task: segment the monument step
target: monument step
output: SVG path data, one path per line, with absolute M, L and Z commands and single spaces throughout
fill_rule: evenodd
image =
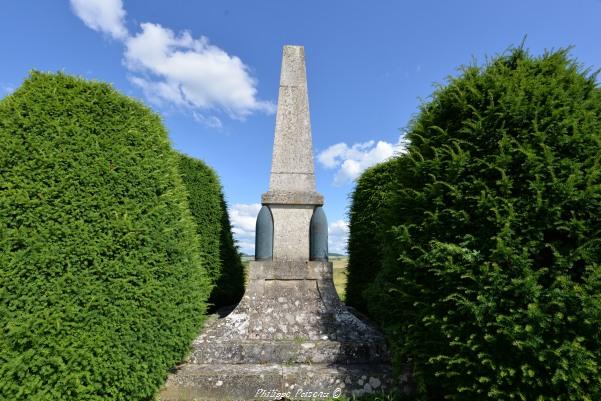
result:
M 235 340 L 225 341 L 199 340 L 195 341 L 191 355 L 188 361 L 192 363 L 222 363 L 241 364 L 288 363 L 349 363 L 353 364 L 360 363 L 375 363 L 388 361 L 389 357 L 384 340 L 376 338 L 373 340 L 365 339 L 358 341 L 334 341 L 330 340 L 308 341 L 301 338 L 291 340 Z
M 391 391 L 392 372 L 388 364 L 346 364 L 342 365 L 310 364 L 283 365 L 277 364 L 185 364 L 178 368 L 176 374 L 170 375 L 159 396 L 160 401 L 223 400 L 271 400 L 284 398 L 291 399 L 330 399 L 342 396 L 351 397 L 367 394 Z

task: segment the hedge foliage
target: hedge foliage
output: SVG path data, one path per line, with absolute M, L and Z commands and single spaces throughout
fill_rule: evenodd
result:
M 201 259 L 195 235 L 195 225 L 188 209 L 185 189 L 178 172 L 177 161 L 159 117 L 138 102 L 119 94 L 107 84 L 86 81 L 65 75 L 34 72 L 13 94 L 0 101 L 0 347 L 0 400 L 135 400 L 150 399 L 166 377 L 167 371 L 181 359 L 200 329 L 211 285 Z
M 355 194 L 355 198 L 388 199 L 378 211 L 376 221 L 389 221 L 376 235 L 382 256 L 377 276 L 364 293 L 370 314 L 383 326 L 389 337 L 397 366 L 409 361 L 413 369 L 419 398 L 425 400 L 601 400 L 601 142 L 601 94 L 596 75 L 582 69 L 564 50 L 549 52 L 536 58 L 520 47 L 489 61 L 485 66 L 464 66 L 460 75 L 437 89 L 411 124 L 408 134 L 408 152 L 389 163 L 385 194 Z M 352 213 L 368 218 L 375 212 L 354 206 Z M 351 259 L 359 247 L 359 242 L 350 249 Z
M 349 225 L 350 233 L 348 242 L 349 256 L 347 271 L 347 278 L 345 303 L 367 314 L 367 305 L 364 293 L 369 284 L 374 281 L 379 271 L 382 255 L 380 239 L 377 234 L 386 229 L 389 223 L 383 213 L 394 179 L 391 170 L 392 164 L 396 161 L 393 160 L 381 163 L 366 170 L 359 178 L 352 196 L 352 201 L 349 216 Z
M 218 177 L 214 171 L 203 162 L 183 154 L 178 154 L 180 172 L 187 189 L 189 206 L 196 223 L 200 249 L 214 285 L 209 301 L 215 307 L 237 304 L 244 294 L 244 268 L 232 235 L 232 231 L 226 204 Z

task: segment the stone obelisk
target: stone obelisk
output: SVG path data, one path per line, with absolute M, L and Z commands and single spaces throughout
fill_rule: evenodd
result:
M 327 222 L 322 206 L 325 199 L 316 192 L 304 53 L 302 46 L 284 46 L 269 191 L 262 195 L 262 208 L 257 219 L 255 260 L 250 263 L 248 285 L 243 299 L 229 315 L 210 324 L 194 342 L 188 359 L 170 375 L 160 395 L 163 401 L 199 400 L 308 399 L 360 395 L 366 393 L 385 391 L 391 388 L 391 371 L 384 337 L 368 321 L 353 314 L 341 303 L 333 285 L 332 265 L 327 259 Z
M 299 260 L 304 261 L 309 259 L 309 226 L 315 206 L 323 206 L 323 197 L 316 192 L 311 131 L 304 54 L 304 49 L 300 46 L 284 46 L 281 73 L 269 191 L 262 196 L 262 204 L 269 207 L 273 217 L 273 260 Z

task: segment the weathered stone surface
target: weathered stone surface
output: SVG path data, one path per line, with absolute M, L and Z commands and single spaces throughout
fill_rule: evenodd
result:
M 228 316 L 211 323 L 195 341 L 188 359 L 169 378 L 161 395 L 162 400 L 274 399 L 280 397 L 256 396 L 258 389 L 273 390 L 277 393 L 293 391 L 289 398 L 304 399 L 294 394 L 300 389 L 304 392 L 334 392 L 337 388 L 341 395 L 351 396 L 388 390 L 392 384 L 389 356 L 384 338 L 372 324 L 350 312 L 339 300 L 332 281 L 332 263 L 323 261 L 273 261 L 251 261 L 248 287 L 242 301 Z
M 259 388 L 278 389 L 282 387 L 282 368 L 279 364 L 265 365 L 251 365 L 187 364 L 178 368 L 177 375 L 170 375 L 164 388 L 159 396 L 161 401 L 206 400 L 248 400 L 253 398 Z M 254 388 L 254 394 L 249 394 Z
M 276 118 L 276 129 L 274 142 L 270 186 L 271 192 L 284 191 L 315 192 L 315 183 L 311 131 L 305 67 L 304 50 L 303 46 L 285 46 L 283 52 L 277 113 Z
M 196 364 L 209 363 L 252 364 L 276 363 L 313 364 L 354 364 L 383 363 L 387 362 L 388 354 L 384 343 L 380 341 L 362 341 L 358 343 L 353 341 L 317 340 L 310 341 L 300 335 L 292 340 L 233 340 L 216 342 L 207 340 L 195 343 L 192 353 L 189 357 L 189 361 Z
M 384 338 L 370 323 L 355 316 L 340 302 L 332 281 L 332 266 L 330 262 L 318 261 L 292 262 L 291 261 L 251 261 L 248 287 L 242 301 L 231 314 L 205 330 L 194 344 L 195 349 L 211 346 L 212 341 L 249 340 L 288 340 L 294 342 L 317 341 L 328 341 L 364 343 L 369 347 L 371 343 L 377 342 L 384 347 Z
M 262 195 L 262 204 L 303 205 L 314 205 L 316 206 L 323 205 L 324 201 L 323 197 L 321 194 L 314 192 L 286 191 L 281 190 L 276 192 L 267 192 Z
M 381 381 L 380 377 L 389 377 L 391 373 L 389 365 L 334 365 L 330 366 L 297 364 L 293 365 L 266 364 L 244 365 L 229 365 L 208 364 L 204 365 L 186 365 L 179 370 L 179 376 L 169 376 L 167 388 L 160 395 L 161 401 L 200 400 L 230 400 L 263 399 L 272 400 L 285 398 L 292 399 L 319 399 L 336 398 L 341 395 L 358 396 L 368 393 L 383 392 L 390 390 L 390 383 Z
M 303 261 L 309 259 L 309 249 L 310 245 L 309 232 L 310 222 L 314 209 L 314 205 L 284 205 L 277 204 L 269 206 L 273 217 L 274 227 L 273 260 L 298 260 Z
M 255 261 L 251 262 L 252 268 L 249 269 L 249 278 L 251 281 L 264 279 L 277 280 L 303 280 L 307 279 L 316 280 L 325 280 L 332 279 L 332 270 L 329 263 L 325 263 L 320 261 L 308 261 L 291 261 L 285 264 L 275 261 Z

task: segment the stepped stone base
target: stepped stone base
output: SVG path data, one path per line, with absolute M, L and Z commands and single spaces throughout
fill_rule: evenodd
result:
M 382 383 L 382 376 L 390 377 L 391 373 L 389 365 L 338 365 L 328 366 L 320 364 L 316 365 L 247 364 L 233 365 L 187 364 L 177 371 L 177 375 L 171 376 L 166 387 L 161 394 L 161 400 L 236 400 L 259 399 L 319 399 L 336 398 L 342 395 L 351 396 L 358 396 L 368 393 L 390 390 L 388 383 Z
M 384 337 L 368 321 L 353 314 L 340 302 L 332 282 L 332 264 L 328 262 L 263 261 L 251 262 L 249 284 L 243 299 L 233 312 L 207 326 L 204 331 L 194 342 L 188 359 L 171 374 L 160 394 L 162 401 L 209 400 L 296 399 L 314 399 L 361 395 L 367 393 L 391 391 L 392 387 L 392 374 Z
M 164 401 L 195 400 L 238 400 L 287 398 L 292 399 L 309 399 L 330 398 L 342 395 L 357 396 L 369 393 L 390 391 L 392 374 L 389 364 L 385 362 L 377 363 L 298 363 L 294 360 L 289 362 L 243 363 L 196 363 L 191 360 L 177 368 L 174 374 L 170 375 L 166 384 L 160 395 L 160 399 Z M 276 359 L 277 349 L 285 349 L 285 344 L 276 344 L 275 349 L 267 359 Z M 325 355 L 332 357 L 333 353 L 326 351 Z M 365 354 L 361 359 L 369 359 Z M 319 354 L 315 351 L 314 356 Z

